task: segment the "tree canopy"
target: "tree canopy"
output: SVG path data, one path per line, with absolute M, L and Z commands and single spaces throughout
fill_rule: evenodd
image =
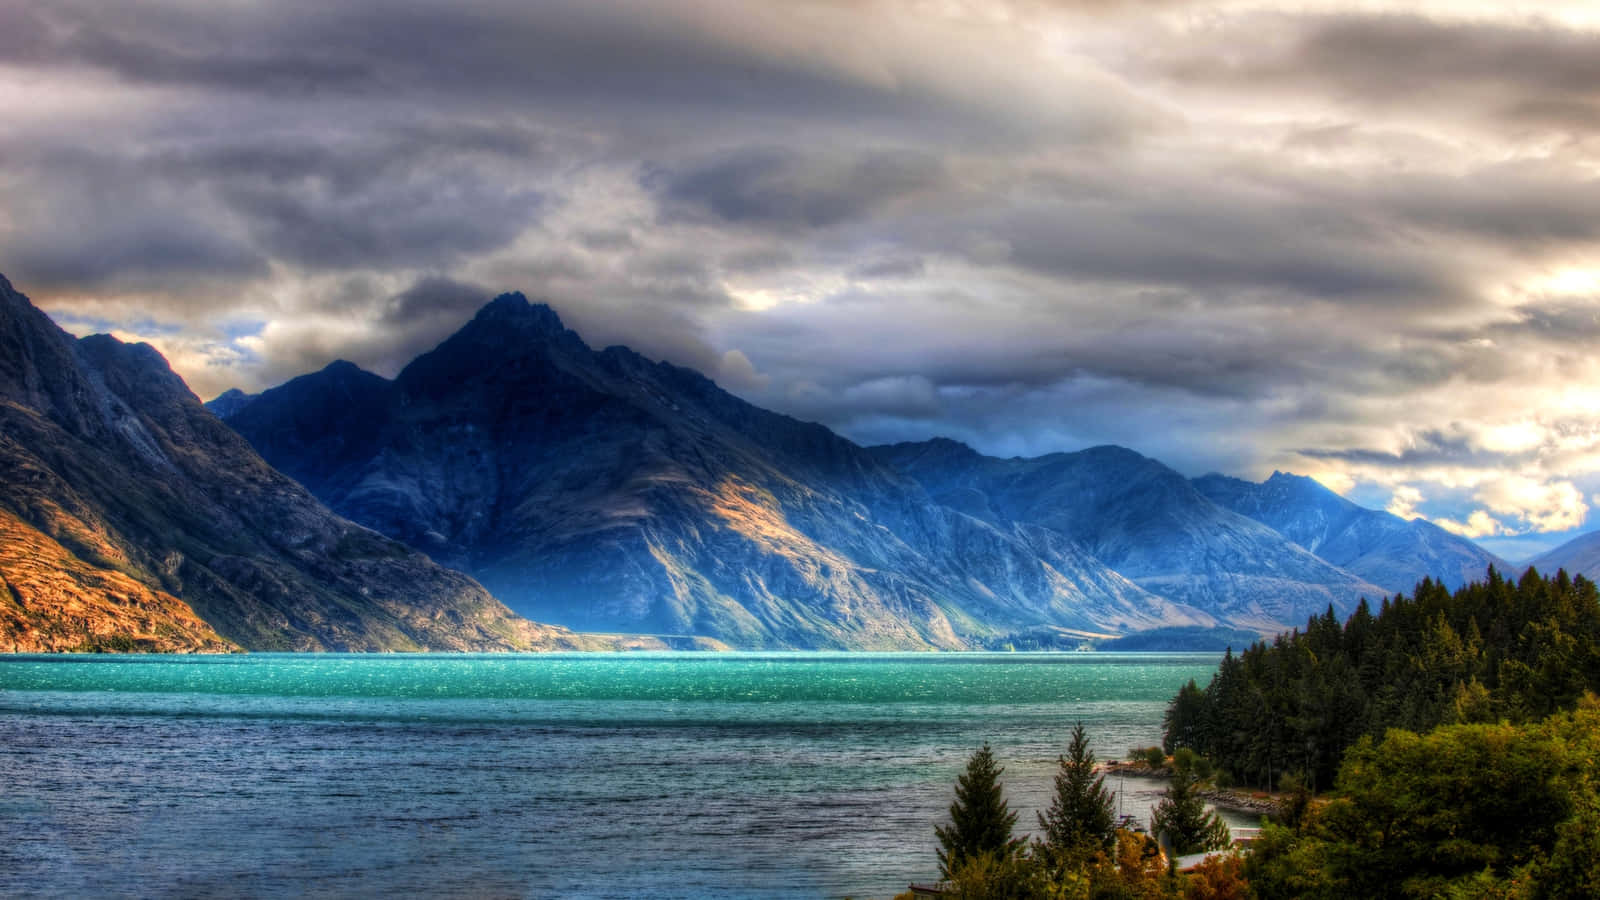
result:
M 1439 725 L 1480 722 L 1530 722 L 1571 707 L 1585 691 L 1600 690 L 1600 597 L 1593 582 L 1561 572 L 1548 579 L 1531 569 L 1514 583 L 1490 568 L 1486 580 L 1452 592 L 1425 578 L 1411 596 L 1385 599 L 1376 615 L 1364 600 L 1341 626 L 1331 607 L 1298 631 L 1253 645 L 1238 656 L 1228 651 L 1208 686 L 1184 685 L 1170 705 L 1164 722 L 1167 748 L 1189 747 L 1206 756 L 1236 780 L 1270 788 L 1291 772 L 1315 790 L 1331 786 L 1345 750 L 1363 736 L 1379 739 L 1392 727 L 1421 732 Z

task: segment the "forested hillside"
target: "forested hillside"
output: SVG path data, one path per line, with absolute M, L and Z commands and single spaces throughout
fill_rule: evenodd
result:
M 1166 747 L 1188 746 L 1207 757 L 1238 781 L 1270 788 L 1286 774 L 1301 776 L 1312 789 L 1330 786 L 1344 750 L 1363 735 L 1382 736 L 1390 727 L 1421 731 L 1443 724 L 1534 720 L 1573 706 L 1584 692 L 1600 689 L 1600 607 L 1594 582 L 1560 572 L 1548 578 L 1531 569 L 1514 584 L 1490 568 L 1485 579 L 1453 593 L 1429 579 L 1418 585 L 1412 597 L 1386 598 L 1375 616 L 1365 602 L 1342 625 L 1330 611 L 1309 621 L 1306 629 L 1253 645 L 1237 656 L 1228 652 L 1208 687 L 1187 684 L 1174 699 L 1166 720 Z

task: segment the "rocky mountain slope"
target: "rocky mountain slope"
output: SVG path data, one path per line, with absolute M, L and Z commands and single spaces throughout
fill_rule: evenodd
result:
M 249 399 L 227 419 L 265 457 L 339 512 L 474 575 L 518 612 L 580 629 L 709 634 L 743 647 L 964 648 L 996 635 L 1045 624 L 1100 635 L 1171 623 L 1209 625 L 1213 616 L 1133 584 L 1063 533 L 1024 522 L 996 522 L 932 502 L 920 485 L 831 431 L 746 404 L 693 371 L 647 360 L 623 347 L 592 350 L 550 310 L 513 293 L 495 299 L 458 333 L 405 368 L 392 382 L 342 362 Z
M 987 457 L 956 441 L 937 440 L 872 448 L 877 457 L 916 478 L 936 501 L 1001 528 L 1038 527 L 1063 536 L 1152 593 L 1207 611 L 1231 624 L 1267 630 L 1300 623 L 1331 605 L 1343 615 L 1362 597 L 1377 598 L 1384 590 L 1333 565 L 1258 522 L 1215 504 L 1178 472 L 1125 448 L 1108 446 L 1029 459 Z
M 299 485 L 265 464 L 243 439 L 208 412 L 152 348 L 97 335 L 78 340 L 64 333 L 0 276 L 0 580 L 0 649 L 150 649 L 419 650 L 531 649 L 581 646 L 579 637 L 515 617 L 472 579 L 441 567 L 416 550 L 332 514 Z
M 1198 491 L 1218 504 L 1267 525 L 1327 561 L 1393 593 L 1408 593 L 1426 576 L 1454 590 L 1471 581 L 1482 581 L 1490 565 L 1503 573 L 1518 571 L 1509 563 L 1473 543 L 1419 518 L 1407 521 L 1386 512 L 1362 508 L 1307 477 L 1277 472 L 1260 484 L 1214 474 L 1193 480 Z

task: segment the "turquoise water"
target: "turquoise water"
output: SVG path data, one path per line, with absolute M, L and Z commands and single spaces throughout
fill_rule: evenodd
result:
M 665 654 L 605 655 L 259 655 L 216 657 L 0 656 L 0 895 L 174 896 L 413 895 L 516 897 L 888 897 L 938 873 L 932 825 L 942 820 L 965 756 L 987 739 L 1006 768 L 1005 783 L 1021 827 L 1033 824 L 1074 721 L 1083 720 L 1102 759 L 1159 740 L 1164 705 L 1184 680 L 1207 680 L 1218 659 L 1210 654 Z M 1122 785 L 1124 811 L 1143 816 L 1159 784 L 1130 780 Z

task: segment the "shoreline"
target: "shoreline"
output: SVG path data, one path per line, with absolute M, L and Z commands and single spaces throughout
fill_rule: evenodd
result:
M 1198 795 L 1217 808 L 1239 813 L 1267 816 L 1273 816 L 1282 810 L 1283 795 L 1263 791 L 1226 788 L 1206 787 L 1197 791 Z M 1162 781 L 1169 780 L 1173 774 L 1172 766 L 1153 767 L 1141 762 L 1110 761 L 1096 766 L 1097 773 L 1101 775 Z

